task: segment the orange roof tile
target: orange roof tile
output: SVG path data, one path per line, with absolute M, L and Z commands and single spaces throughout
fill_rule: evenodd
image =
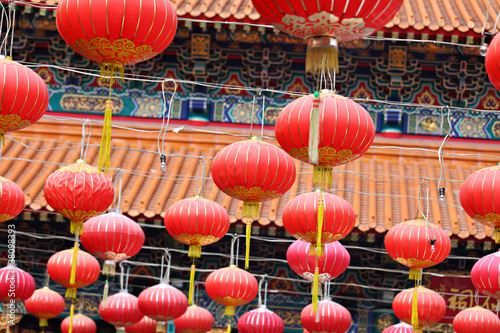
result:
M 477 144 L 449 142 L 445 151 L 455 155 L 445 155 L 445 169 L 448 180 L 447 205 L 438 204 L 437 180 L 441 174 L 436 152 L 441 142 L 437 140 L 388 139 L 377 137 L 373 146 L 361 159 L 334 169 L 333 186 L 331 192 L 345 198 L 354 208 L 357 213 L 356 228 L 362 232 L 373 231 L 384 233 L 396 223 L 416 217 L 418 213 L 418 189 L 423 177 L 430 178 L 430 191 L 429 218 L 451 234 L 463 238 L 474 236 L 478 239 L 493 236 L 493 230 L 471 220 L 459 206 L 459 192 L 462 181 L 473 171 L 495 163 L 500 152 L 498 145 L 481 143 L 481 150 L 477 156 L 467 155 L 477 151 Z M 141 217 L 149 219 L 161 219 L 170 205 L 177 201 L 194 195 L 197 189 L 198 159 L 189 156 L 214 157 L 217 151 L 226 145 L 243 138 L 222 134 L 202 133 L 186 129 L 177 134 L 169 132 L 167 136 L 167 171 L 163 174 L 159 169 L 160 162 L 157 151 L 157 133 L 113 129 L 111 167 L 124 169 L 121 210 L 132 217 Z M 21 131 L 10 133 L 3 148 L 0 175 L 12 180 L 21 186 L 25 193 L 27 208 L 37 211 L 52 210 L 43 198 L 43 185 L 49 174 L 63 165 L 73 163 L 80 157 L 81 122 L 66 120 L 62 123 L 43 118 L 39 123 Z M 281 213 L 287 202 L 294 197 L 313 189 L 312 167 L 296 160 L 298 177 L 290 191 L 280 198 L 262 204 L 258 221 L 263 226 L 271 225 L 282 226 Z M 228 211 L 233 223 L 242 219 L 242 203 L 222 193 L 209 179 L 202 194 L 209 199 L 221 203 Z M 93 124 L 91 144 L 87 154 L 87 162 L 96 166 L 98 157 L 99 129 Z M 247 135 L 248 130 L 235 128 L 209 128 L 216 131 L 229 131 Z M 435 153 L 423 150 L 407 149 L 411 148 L 433 149 Z M 138 124 L 126 123 L 125 126 L 137 128 Z M 206 166 L 206 175 L 209 176 L 210 162 Z M 385 146 L 403 146 L 404 150 Z M 142 126 L 143 130 L 159 129 Z

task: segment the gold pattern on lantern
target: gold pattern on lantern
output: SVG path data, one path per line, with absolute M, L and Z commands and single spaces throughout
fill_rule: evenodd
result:
M 345 149 L 338 151 L 336 149 L 329 147 L 320 147 L 318 150 L 318 161 L 317 165 L 324 166 L 335 166 L 344 164 L 357 159 L 362 155 L 359 154 L 355 154 L 349 149 Z M 292 148 L 290 151 L 290 155 L 304 162 L 309 163 L 309 151 L 308 147 L 303 147 L 299 149 L 297 148 Z
M 67 218 L 72 222 L 76 224 L 83 224 L 87 220 L 91 218 L 101 214 L 105 212 L 104 211 L 100 212 L 98 212 L 94 210 L 85 211 L 81 210 L 74 211 L 67 209 L 62 209 L 60 212 L 63 216 Z
M 399 258 L 394 259 L 399 263 L 408 267 L 417 268 L 424 268 L 432 266 L 437 264 L 437 262 L 429 260 L 430 259 L 422 260 L 421 260 L 410 258 L 411 259 Z
M 9 131 L 21 129 L 27 127 L 31 125 L 30 121 L 26 119 L 21 119 L 19 115 L 15 114 L 11 114 L 5 115 L 0 114 L 0 128 L 4 130 L 5 131 Z
M 275 191 L 269 190 L 271 191 L 265 191 L 258 187 L 247 188 L 243 186 L 237 186 L 231 189 L 229 188 L 224 189 L 224 193 L 232 197 L 238 198 L 243 201 L 256 201 L 269 200 L 274 199 L 282 195 L 282 194 Z
M 476 221 L 488 226 L 493 227 L 499 227 L 500 225 L 500 214 L 493 213 L 489 213 L 485 215 L 474 215 L 473 219 Z
M 221 238 L 217 238 L 211 235 L 209 235 L 193 234 L 195 235 L 189 234 L 184 233 L 179 235 L 174 236 L 175 239 L 187 245 L 200 245 L 202 246 L 211 244 L 218 241 Z
M 306 233 L 297 233 L 293 235 L 293 237 L 309 243 L 313 243 L 315 244 L 317 240 L 317 232 L 313 231 L 310 231 Z M 321 238 L 322 244 L 326 244 L 343 239 L 346 236 L 342 234 L 341 233 L 337 234 L 335 234 L 327 232 L 323 232 Z

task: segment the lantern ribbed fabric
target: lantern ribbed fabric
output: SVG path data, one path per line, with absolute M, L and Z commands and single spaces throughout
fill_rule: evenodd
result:
M 157 327 L 157 332 L 166 332 L 165 322 L 175 319 L 181 316 L 186 312 L 188 305 L 188 301 L 186 297 L 182 292 L 166 283 L 162 282 L 162 283 L 148 288 L 141 292 L 138 298 L 140 311 L 145 315 L 158 322 Z
M 195 305 L 193 305 L 188 307 L 187 311 L 180 317 L 174 320 L 174 325 L 177 333 L 205 333 L 211 330 L 214 323 L 214 319 L 211 313 L 207 310 Z
M 382 333 L 413 333 L 413 326 L 410 325 L 403 322 L 400 323 L 395 325 L 393 325 L 388 327 L 383 330 Z
M 347 268 L 350 262 L 350 255 L 343 245 L 340 242 L 336 241 L 332 243 L 325 244 L 324 249 L 324 256 L 318 257 L 319 277 L 319 282 L 324 283 L 342 274 Z M 310 256 L 310 250 L 311 244 L 300 240 L 296 240 L 289 247 L 287 251 L 287 261 L 293 271 L 310 281 L 314 280 L 316 260 L 315 256 Z
M 276 314 L 268 309 L 264 306 L 260 307 L 244 314 L 239 318 L 237 325 L 238 333 L 283 333 L 284 329 L 284 323 L 282 319 Z
M 474 265 L 471 271 L 471 279 L 476 289 L 484 295 L 498 299 L 500 299 L 500 252 L 496 252 L 486 256 L 477 261 Z
M 141 227 L 133 220 L 115 211 L 101 215 L 92 218 L 84 223 L 83 232 L 81 236 L 81 242 L 90 253 L 105 261 L 103 268 L 103 274 L 108 275 L 114 275 L 116 263 L 134 256 L 139 252 L 144 244 L 145 239 L 145 235 Z
M 64 250 L 51 256 L 47 264 L 47 270 L 50 277 L 57 283 L 67 288 L 66 297 L 76 297 L 76 289 L 85 287 L 90 285 L 96 281 L 100 274 L 100 266 L 98 261 L 93 256 L 86 252 L 81 250 L 78 253 L 76 270 L 75 283 L 71 285 L 70 281 L 73 258 L 73 250 Z
M 72 333 L 96 333 L 97 327 L 94 321 L 90 318 L 82 314 L 77 314 L 73 316 L 72 325 Z M 68 315 L 61 323 L 61 329 L 62 333 L 69 333 L 70 322 L 70 318 Z
M 225 306 L 225 315 L 230 316 L 234 316 L 236 307 L 249 303 L 257 296 L 258 290 L 258 285 L 257 281 L 253 275 L 233 265 L 214 271 L 206 278 L 205 288 L 208 296 L 218 303 Z
M 488 50 L 486 54 L 485 61 L 486 71 L 491 82 L 494 87 L 498 90 L 500 90 L 500 59 L 499 61 L 500 53 L 500 38 L 497 33 L 489 45 Z
M 0 140 L 3 145 L 5 133 L 9 131 L 18 130 L 32 125 L 43 116 L 47 109 L 49 101 L 49 97 L 47 88 L 43 80 L 39 75 L 29 68 L 18 63 L 4 58 L 0 58 Z
M 314 180 L 315 184 L 321 184 L 323 189 L 327 184 L 331 184 L 331 168 L 357 159 L 363 155 L 371 145 L 375 136 L 375 126 L 369 114 L 361 105 L 342 96 L 337 95 L 329 91 L 322 91 L 319 95 L 317 111 L 319 119 L 319 125 L 318 132 L 311 131 L 311 120 L 315 95 L 310 95 L 296 99 L 289 104 L 280 112 L 275 125 L 275 132 L 277 141 L 284 150 L 293 157 L 307 163 L 313 164 L 315 175 Z M 310 161 L 309 135 L 318 135 L 317 151 L 317 162 Z
M 495 239 L 496 243 L 500 243 L 500 196 L 496 194 L 500 193 L 500 165 L 497 165 L 479 170 L 470 175 L 463 183 L 460 190 L 460 202 L 465 212 L 474 220 L 485 225 L 495 228 Z
M 500 320 L 497 315 L 490 311 L 478 306 L 471 308 L 467 309 L 460 312 L 456 315 L 453 321 L 453 326 L 456 333 L 496 333 L 500 332 Z
M 44 196 L 48 204 L 59 213 L 71 221 L 71 232 L 81 234 L 83 227 L 83 223 L 87 220 L 102 213 L 107 210 L 114 200 L 114 191 L 112 183 L 108 177 L 82 160 L 78 160 L 75 164 L 72 164 L 57 170 L 49 176 L 45 183 L 44 190 Z
M 312 312 L 311 305 L 306 306 L 301 313 L 301 321 L 304 328 L 312 333 L 344 333 L 351 327 L 352 319 L 350 312 L 343 306 L 329 299 L 324 299 L 318 303 L 318 308 L 317 313 Z M 316 320 L 318 315 L 319 321 Z
M 30 274 L 19 268 L 14 266 L 7 266 L 0 269 L 0 303 L 7 304 L 11 302 L 19 303 L 31 297 L 35 290 L 35 282 L 33 278 Z
M 419 287 L 411 288 L 404 290 L 397 294 L 393 301 L 392 307 L 395 315 L 402 321 L 413 326 L 415 331 L 421 331 L 421 327 L 429 326 L 436 322 L 440 321 L 443 317 L 446 311 L 446 303 L 442 296 L 435 292 L 420 285 Z M 412 318 L 414 304 L 413 303 L 413 298 L 415 294 L 417 295 L 418 309 L 418 319 L 415 324 L 415 318 Z
M 399 263 L 404 265 L 410 268 L 410 279 L 421 280 L 421 269 L 433 266 L 445 260 L 451 251 L 451 241 L 447 233 L 436 225 L 422 220 L 409 220 L 401 223 L 392 227 L 387 234 L 385 238 L 385 247 L 389 255 Z M 436 250 L 432 251 L 431 240 L 435 239 L 434 246 Z
M 25 205 L 25 199 L 24 194 L 21 188 L 15 183 L 3 177 L 0 177 L 0 222 L 4 222 L 9 220 L 15 217 L 21 213 Z
M 126 327 L 126 332 L 131 333 L 156 333 L 156 328 L 157 322 L 147 316 L 144 316 L 139 322 L 133 325 Z
M 126 291 L 122 291 L 109 297 L 108 296 L 105 307 L 102 301 L 99 306 L 99 313 L 102 319 L 107 322 L 116 327 L 127 327 L 139 322 L 145 315 L 139 310 L 138 299 L 136 296 L 132 295 Z
M 65 306 L 65 302 L 63 297 L 58 293 L 46 287 L 36 290 L 30 298 L 25 301 L 25 306 L 27 311 L 32 315 L 39 319 L 40 323 L 40 327 L 48 326 L 47 320 L 54 318 L 61 314 Z

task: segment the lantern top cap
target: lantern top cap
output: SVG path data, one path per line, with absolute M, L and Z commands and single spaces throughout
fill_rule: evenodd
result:
M 82 159 L 79 159 L 75 162 L 78 163 L 86 163 L 86 161 Z

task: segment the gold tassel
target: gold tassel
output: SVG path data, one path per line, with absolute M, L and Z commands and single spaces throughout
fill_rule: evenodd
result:
M 327 166 L 314 166 L 314 184 L 318 186 L 322 189 L 325 189 L 333 184 L 332 177 L 332 168 Z
M 320 96 L 319 92 L 315 92 L 314 95 L 313 105 L 310 113 L 310 117 L 309 121 L 310 125 L 309 130 L 309 141 L 308 145 L 309 163 L 312 164 L 318 164 L 318 150 L 319 140 L 320 122 L 319 118 L 320 111 L 319 113 Z
M 10 324 L 8 322 L 7 320 L 6 333 L 10 333 Z
M 317 256 L 318 254 L 318 247 L 315 245 L 317 244 L 311 244 L 310 247 L 308 255 L 311 256 Z M 319 246 L 319 257 L 325 256 L 324 255 L 324 244 L 321 244 L 320 248 Z
M 79 233 L 77 234 L 81 235 L 83 234 L 83 223 L 80 223 L 71 221 L 70 224 L 70 232 L 73 234 Z
M 72 304 L 70 310 L 70 314 L 69 329 L 69 333 L 72 333 L 73 320 L 74 314 L 74 304 Z
M 312 312 L 315 313 L 318 309 L 318 295 L 319 275 L 319 267 L 316 266 L 315 269 L 313 284 L 312 297 Z
M 318 219 L 317 223 L 318 223 L 317 231 L 317 235 L 316 254 L 318 258 L 322 256 L 322 229 L 324 217 L 324 200 L 321 193 L 321 199 L 318 200 Z
M 224 315 L 227 316 L 234 316 L 235 314 L 235 307 L 233 306 L 227 306 L 225 307 L 225 311 Z
M 414 328 L 414 330 L 418 331 L 420 329 L 419 327 L 418 308 L 418 296 L 417 289 L 416 287 L 414 288 L 412 304 L 411 324 Z
M 247 223 L 246 228 L 246 245 L 245 264 L 245 269 L 248 270 L 249 268 L 249 261 L 250 249 L 251 231 L 252 228 L 251 223 Z
M 105 282 L 104 292 L 103 290 L 103 296 L 102 300 L 103 308 L 106 308 L 107 299 L 109 290 L 109 284 L 107 279 Z
M 189 246 L 188 257 L 193 258 L 200 258 L 201 256 L 201 245 L 191 245 Z
M 420 281 L 422 278 L 422 270 L 419 268 L 410 268 L 409 279 L 412 280 Z
M 190 307 L 193 303 L 194 285 L 195 276 L 196 270 L 194 263 L 192 266 L 191 264 L 190 281 L 189 290 L 188 305 L 190 305 Z
M 231 325 L 232 324 L 228 323 L 227 328 L 227 333 L 231 333 Z
M 164 322 L 158 322 L 156 326 L 156 332 L 159 333 L 157 332 L 162 332 L 162 333 L 166 332 L 166 326 Z
M 108 276 L 115 276 L 116 268 L 114 261 L 108 260 L 107 259 L 104 263 L 102 271 L 102 274 Z
M 39 321 L 39 325 L 40 327 L 44 327 L 48 326 L 48 322 L 47 319 L 40 319 Z
M 245 201 L 243 205 L 243 219 L 251 220 L 252 221 L 257 219 L 259 214 L 259 202 L 251 201 Z
M 498 243 L 496 244 L 500 243 L 500 228 L 495 228 L 495 243 Z
M 306 72 L 318 75 L 324 71 L 333 75 L 334 71 L 338 72 L 339 68 L 338 55 L 338 42 L 334 37 L 322 36 L 317 37 L 312 37 L 308 39 L 307 44 L 308 45 L 306 57 Z
M 70 285 L 74 285 L 75 284 L 76 272 L 77 264 L 78 246 L 80 244 L 76 243 L 74 244 L 73 253 L 72 262 L 70 279 L 69 283 Z
M 103 126 L 103 131 L 99 153 L 98 169 L 101 171 L 104 169 L 104 173 L 108 173 L 110 168 L 111 138 L 112 126 L 111 128 L 112 110 L 112 101 L 107 99 Z
M 65 296 L 67 298 L 76 298 L 77 289 L 73 288 L 67 288 Z

